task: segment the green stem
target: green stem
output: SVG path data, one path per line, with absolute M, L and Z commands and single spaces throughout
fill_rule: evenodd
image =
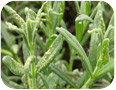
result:
M 35 63 L 33 61 L 31 65 L 32 71 L 32 88 L 35 89 L 36 89 L 36 83 L 35 70 Z
M 32 89 L 36 89 L 36 72 L 35 72 L 35 62 L 34 62 L 35 60 L 34 60 L 31 62 L 31 75 L 32 75 Z M 33 48 L 28 51 L 30 52 L 30 56 L 34 56 L 34 49 Z M 35 58 L 34 59 L 35 59 Z
M 96 66 L 96 68 L 94 70 L 92 77 L 89 77 L 89 78 L 86 82 L 81 88 L 82 89 L 88 89 L 91 84 L 92 84 L 95 79 L 97 73 L 99 69 L 100 68 Z
M 72 72 L 73 64 L 74 60 L 72 60 L 72 57 L 71 57 L 69 65 L 69 71 Z

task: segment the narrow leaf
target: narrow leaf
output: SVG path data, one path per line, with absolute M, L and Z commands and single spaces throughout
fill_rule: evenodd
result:
M 49 86 L 44 77 L 45 76 L 40 73 L 38 73 L 45 86 L 47 90 L 48 88 L 49 90 Z
M 100 60 L 99 60 L 97 65 L 100 67 L 105 63 L 107 63 L 109 60 L 109 39 L 107 37 L 105 40 L 104 38 L 102 49 L 102 54 L 99 56 L 101 56 Z M 101 51 L 101 50 L 100 49 L 100 51 Z
M 96 50 L 97 52 L 98 40 L 98 34 L 97 33 L 93 33 L 91 36 L 90 48 L 89 53 L 89 58 L 92 68 L 93 71 L 95 67 L 97 62 L 97 54 Z
M 18 25 L 22 28 L 24 28 L 24 24 L 25 24 L 24 20 L 17 14 L 15 10 L 13 10 L 10 6 L 6 5 L 4 7 L 7 12 L 17 21 Z
M 107 38 L 112 39 L 110 38 L 114 37 L 114 26 L 110 25 L 109 25 L 105 33 L 105 38 Z
M 80 13 L 83 14 L 89 15 L 90 11 L 91 4 L 90 1 L 83 1 L 82 0 L 81 5 Z
M 102 60 L 106 60 L 108 63 L 109 59 L 109 39 L 105 39 L 103 42 L 102 57 Z
M 62 71 L 54 65 L 52 64 L 50 64 L 49 67 L 49 69 L 61 78 L 67 83 L 72 86 L 72 87 L 77 88 L 77 87 L 73 81 Z
M 76 28 L 76 36 L 79 42 L 81 41 L 83 34 L 83 22 L 80 22 L 76 21 L 76 26 L 75 24 Z
M 101 3 L 99 3 L 98 8 L 99 21 L 101 29 L 102 29 L 103 35 L 104 37 L 105 33 L 105 24 L 103 18 L 102 10 Z
M 33 25 L 29 17 L 26 22 L 26 28 L 27 38 L 29 39 L 26 39 L 30 42 L 28 43 L 32 43 L 32 34 L 34 27 L 33 29 Z
M 80 8 L 78 2 L 79 1 L 74 1 L 75 6 L 76 8 L 76 12 L 79 13 L 80 12 Z
M 21 34 L 25 33 L 23 31 L 23 29 L 19 28 L 16 26 L 8 22 L 6 22 L 6 24 L 9 30 L 15 31 L 20 34 Z
M 10 70 L 13 74 L 22 76 L 24 73 L 24 67 L 20 64 L 14 60 L 14 59 L 9 56 L 4 56 L 2 60 L 3 60 L 3 62 Z
M 92 68 L 89 60 L 85 52 L 80 44 L 76 38 L 66 30 L 62 28 L 57 28 L 57 31 L 61 34 L 62 34 L 65 39 L 69 44 L 70 42 L 70 44 L 75 51 L 78 52 L 79 56 L 82 58 L 82 62 L 85 68 L 90 75 L 92 75 Z
M 109 25 L 115 26 L 114 25 L 114 12 L 110 20 Z
M 43 33 L 44 33 L 46 37 L 49 37 L 48 30 L 46 26 L 45 26 L 43 22 L 40 22 L 40 28 L 41 28 Z
M 110 60 L 108 60 L 110 61 L 101 68 L 96 76 L 96 79 L 98 79 L 102 77 L 108 73 L 109 72 L 113 70 L 114 70 L 114 59 Z
M 90 36 L 90 34 L 86 33 L 81 42 L 82 47 L 83 46 L 89 38 Z M 93 10 L 91 15 L 90 16 L 92 19 L 96 14 L 98 5 L 97 5 L 94 10 Z M 85 24 L 84 30 L 84 32 L 90 22 L 89 21 Z
M 61 27 L 65 28 L 66 30 L 66 25 L 63 19 L 61 21 Z
M 85 71 L 81 77 L 80 78 L 78 84 L 78 88 L 81 88 L 86 81 L 88 80 L 89 76 L 86 71 Z
M 11 47 L 15 42 L 15 37 L 7 31 L 7 27 L 5 23 L 1 22 L 1 32 L 2 36 L 5 41 L 5 43 L 9 46 L 7 47 Z M 2 47 L 3 47 L 3 46 L 2 45 Z
M 62 41 L 62 37 L 60 34 L 53 42 L 50 47 L 49 49 L 44 55 L 41 59 L 37 64 L 36 69 L 37 67 L 37 72 L 41 71 L 49 65 L 54 59 L 56 57 L 62 46 L 63 40 Z
M 56 28 L 58 21 L 59 16 L 58 15 L 54 15 L 53 13 L 52 18 L 52 30 L 54 34 L 56 32 Z M 53 5 L 53 11 L 58 12 L 56 13 L 60 13 L 61 1 L 55 1 Z
M 50 89 L 57 89 L 58 85 L 59 78 L 56 74 L 52 73 L 51 72 L 47 78 L 47 81 Z
M 27 20 L 29 17 L 32 21 L 33 20 L 36 18 L 36 14 L 33 10 L 28 8 L 27 6 L 25 9 L 25 13 L 27 16 L 26 15 Z
M 84 25 L 87 24 L 83 21 L 88 21 L 93 22 L 93 20 L 88 16 L 84 14 L 80 14 L 82 15 L 77 16 L 75 20 L 76 26 L 75 24 L 76 28 L 76 36 L 79 41 L 80 42 L 82 38 L 84 31 Z
M 63 16 L 65 9 L 65 1 L 61 1 L 60 13 L 62 13 L 62 16 L 61 14 L 58 21 L 58 25 L 56 26 L 59 26 L 61 22 L 62 18 L 63 20 Z
M 1 77 L 4 83 L 5 84 L 9 87 L 11 88 L 18 89 L 24 89 L 26 87 L 23 87 L 23 86 L 16 83 L 12 81 L 10 81 L 8 77 L 2 72 L 1 73 Z
M 28 48 L 27 48 L 25 43 L 23 39 L 22 52 L 23 50 L 23 58 L 25 63 L 29 55 L 28 50 Z
M 37 33 L 36 37 L 36 41 L 37 45 L 39 45 L 43 52 L 45 53 L 47 49 L 43 41 L 39 38 L 41 38 Z

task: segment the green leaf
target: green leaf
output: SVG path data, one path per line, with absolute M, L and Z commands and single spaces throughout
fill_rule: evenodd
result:
M 54 33 L 49 39 L 46 44 L 47 49 L 49 49 L 49 48 L 52 43 L 57 37 L 56 33 L 55 35 Z
M 78 2 L 79 1 L 74 1 L 75 6 L 76 8 L 76 12 L 79 13 L 80 12 L 80 8 Z
M 110 58 L 114 58 L 114 48 L 112 48 L 109 52 Z
M 9 56 L 13 57 L 13 56 L 12 52 L 9 51 L 5 49 L 1 48 L 1 54 L 9 55 Z
M 89 38 L 90 36 L 90 34 L 86 33 L 85 34 L 83 37 L 83 38 L 80 43 L 81 43 L 82 46 L 85 45 L 85 44 Z
M 109 25 L 105 33 L 105 38 L 107 38 L 112 39 L 110 38 L 114 37 L 114 27 L 111 25 Z
M 44 54 L 47 50 L 46 47 L 43 41 L 41 40 L 39 35 L 37 33 L 36 35 L 36 41 L 37 45 L 39 45 L 43 52 Z
M 49 90 L 49 86 L 48 83 L 47 83 L 45 78 L 43 74 L 39 73 L 38 73 L 45 86 L 47 90 L 48 88 Z
M 91 28 L 92 29 L 97 28 L 101 28 L 100 23 L 98 23 L 99 21 L 99 11 L 98 13 L 99 8 L 98 10 L 99 2 L 97 5 L 90 16 L 90 18 L 94 18 L 94 23 L 93 24 Z M 86 23 L 85 28 L 88 27 L 86 26 L 91 22 L 87 22 L 87 24 Z M 101 9 L 100 8 L 100 10 L 101 10 Z M 96 17 L 94 17 L 94 16 L 95 16 Z
M 29 42 L 30 43 L 32 43 L 32 38 L 33 40 L 32 36 L 33 38 L 32 34 L 34 27 L 33 23 L 31 21 L 29 17 L 26 22 L 26 27 L 27 39 Z
M 40 28 L 41 28 L 43 33 L 44 33 L 46 37 L 49 37 L 48 31 L 49 31 L 46 26 L 45 26 L 43 22 L 40 22 Z
M 36 18 L 36 14 L 33 10 L 28 8 L 27 6 L 25 9 L 26 19 L 30 18 L 31 20 L 35 20 Z
M 81 88 L 86 81 L 88 80 L 89 76 L 89 74 L 87 74 L 86 70 L 80 78 L 78 84 L 78 88 Z
M 102 52 L 101 51 L 102 48 L 101 43 L 99 43 L 97 49 L 97 59 L 98 61 L 101 57 Z
M 110 20 L 109 25 L 115 26 L 114 25 L 114 12 Z
M 83 1 L 82 0 L 81 5 L 80 13 L 83 14 L 89 15 L 90 11 L 91 4 L 90 1 Z
M 99 19 L 98 17 L 100 25 L 100 26 L 102 30 L 103 36 L 105 35 L 105 23 L 104 22 L 102 12 L 103 14 L 102 9 L 101 3 L 99 3 L 98 8 L 98 13 L 99 17 L 98 15 Z M 97 21 L 97 23 L 98 23 L 98 22 Z
M 50 17 L 52 17 L 52 30 L 54 34 L 56 31 L 56 27 L 58 22 L 59 16 L 58 15 L 54 15 L 54 14 Z M 60 13 L 61 1 L 55 1 L 53 5 L 53 11 L 58 12 L 56 13 Z
M 110 39 L 109 43 L 109 47 L 113 46 L 114 44 L 114 37 Z
M 9 14 L 10 15 L 15 19 L 19 26 L 19 27 L 24 28 L 24 24 L 25 24 L 24 20 L 17 14 L 15 10 L 13 10 L 10 6 L 6 5 L 4 7 L 5 9 Z
M 89 15 L 91 7 L 91 1 L 86 1 L 86 15 Z
M 61 21 L 61 27 L 65 28 L 66 30 L 66 25 L 63 19 Z
M 22 52 L 23 50 L 23 58 L 25 63 L 29 55 L 28 50 L 28 48 L 27 48 L 25 43 L 23 39 Z
M 107 37 L 105 40 L 104 38 L 102 49 L 102 54 L 100 56 L 101 58 L 99 60 L 97 65 L 99 66 L 97 67 L 101 67 L 103 64 L 108 62 L 109 60 L 109 39 Z
M 32 62 L 35 62 L 35 56 L 28 56 L 27 60 L 26 61 L 24 66 L 25 72 L 27 72 L 29 75 L 29 71 L 28 73 L 29 69 L 29 68 Z
M 59 35 L 53 42 L 50 47 L 49 49 L 44 55 L 41 59 L 37 64 L 36 69 L 37 67 L 37 72 L 41 71 L 49 65 L 54 59 L 56 57 L 62 46 L 63 40 L 61 35 Z
M 65 1 L 61 1 L 60 13 L 62 13 L 62 16 L 61 14 L 58 21 L 58 25 L 56 26 L 59 26 L 63 18 L 63 16 L 65 9 Z
M 79 42 L 81 41 L 83 34 L 83 22 L 80 22 L 76 21 L 76 26 L 75 24 L 76 28 L 76 36 Z
M 98 5 L 97 5 L 92 12 L 90 16 L 90 18 L 92 18 L 93 19 L 97 12 L 97 9 Z M 85 26 L 84 28 L 84 32 L 85 30 L 89 24 L 91 22 L 88 21 Z
M 80 14 L 82 15 L 77 16 L 75 21 L 82 22 L 80 21 L 86 20 L 92 22 L 93 22 L 92 18 L 91 18 L 88 16 L 84 14 Z
M 8 77 L 1 71 L 1 77 L 4 83 L 5 84 L 9 87 L 11 88 L 18 89 L 24 89 L 24 87 L 12 81 L 10 81 Z
M 106 60 L 107 63 L 109 60 L 109 39 L 107 38 L 108 39 L 104 39 L 103 43 L 102 54 L 102 60 Z
M 1 22 L 1 33 L 3 38 L 8 46 L 9 47 L 11 47 L 15 42 L 15 37 L 7 31 L 7 27 L 6 27 L 5 23 Z
M 87 72 L 91 75 L 92 75 L 92 68 L 89 60 L 85 52 L 82 47 L 78 41 L 73 35 L 63 28 L 57 28 L 57 31 L 61 34 L 62 34 L 65 39 L 69 44 L 70 42 L 70 44 L 72 47 L 79 55 L 82 59 L 82 62 Z
M 54 65 L 52 64 L 50 64 L 49 67 L 49 69 L 57 75 L 67 83 L 74 88 L 78 88 L 77 87 L 73 81 L 62 71 Z
M 8 67 L 13 74 L 22 76 L 24 73 L 24 67 L 20 64 L 14 60 L 14 59 L 9 56 L 4 56 L 2 60 L 4 64 Z
M 84 25 L 87 23 L 84 21 L 88 21 L 93 22 L 93 21 L 89 16 L 82 14 L 78 16 L 77 16 L 75 20 L 76 26 L 76 36 L 79 41 L 80 42 L 82 38 L 84 31 Z
M 85 34 L 85 35 L 80 43 L 81 43 L 82 47 L 84 45 L 89 38 L 90 36 L 90 34 L 86 33 Z M 98 5 L 97 5 L 92 12 L 90 16 L 90 18 L 92 18 L 96 15 L 97 11 L 97 9 Z M 90 22 L 89 21 L 85 24 L 84 31 L 85 31 L 87 27 Z
M 56 74 L 52 73 L 51 72 L 47 78 L 47 80 L 46 80 L 49 86 L 49 89 L 57 89 L 58 83 L 59 78 L 58 78 Z
M 99 71 L 96 76 L 96 79 L 99 79 L 105 75 L 109 72 L 113 70 L 114 70 L 114 59 L 110 60 L 109 61 L 109 62 L 102 67 Z
M 98 34 L 97 33 L 93 33 L 91 36 L 90 46 L 88 47 L 90 47 L 89 50 L 89 57 L 88 55 L 92 68 L 93 71 L 95 67 L 97 62 L 97 54 L 96 50 L 97 52 L 98 40 Z
M 23 34 L 24 33 L 23 29 L 19 28 L 16 26 L 8 22 L 6 22 L 6 24 L 9 30 L 15 31 L 20 34 Z

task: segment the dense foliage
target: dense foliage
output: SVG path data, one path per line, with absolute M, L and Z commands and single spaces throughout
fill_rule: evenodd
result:
M 47 2 L 39 1 L 32 2 L 28 1 L 11 2 L 4 6 L 1 14 L 2 18 L 1 25 L 1 58 L 2 62 L 1 63 L 2 67 L 1 76 L 4 83 L 9 87 L 18 89 L 21 88 L 25 88 L 37 89 L 35 88 L 43 89 L 41 88 L 50 89 L 56 89 L 60 88 L 69 89 L 76 88 L 74 89 L 80 88 L 78 89 L 87 88 L 103 88 L 107 86 L 112 82 L 114 74 L 114 16 L 112 8 L 108 4 L 104 2 L 84 1 L 70 1 L 72 2 L 64 1 L 45 1 Z M 75 12 L 70 14 L 76 14 L 76 17 L 73 17 L 75 21 L 71 21 L 69 16 L 70 10 L 67 13 L 68 6 L 75 10 Z M 67 23 L 73 22 L 74 30 L 69 28 L 72 25 Z M 75 66 L 77 65 L 81 68 Z M 65 58 L 68 57 L 68 60 Z

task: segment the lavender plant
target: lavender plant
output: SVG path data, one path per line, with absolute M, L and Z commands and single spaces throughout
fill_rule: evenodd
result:
M 12 73 L 16 77 L 9 77 L 5 75 L 3 71 L 2 71 L 1 75 L 4 83 L 8 86 L 12 88 L 23 88 L 28 89 L 26 88 L 33 89 L 42 88 L 49 89 L 66 88 L 85 89 L 90 88 L 94 88 L 93 85 L 104 77 L 106 74 L 110 80 L 113 78 L 112 73 L 114 69 L 114 14 L 112 14 L 109 24 L 106 27 L 103 16 L 103 8 L 104 2 L 99 2 L 95 7 L 92 13 L 90 14 L 92 2 L 90 1 L 74 2 L 75 4 L 76 10 L 79 15 L 75 18 L 75 32 L 76 36 L 73 35 L 67 30 L 66 25 L 63 19 L 63 15 L 65 10 L 65 1 L 48 1 L 44 2 L 41 2 L 42 4 L 40 8 L 36 13 L 32 8 L 25 7 L 25 14 L 26 18 L 24 20 L 14 9 L 7 5 L 4 6 L 5 11 L 12 17 L 15 24 L 8 22 L 2 23 L 2 37 L 3 37 L 8 47 L 13 47 L 9 50 L 2 47 L 0 53 L 7 55 L 2 57 L 2 61 L 5 65 Z M 69 47 L 70 53 L 70 60 L 68 64 L 63 58 L 65 50 L 63 46 L 63 41 L 66 41 Z M 81 61 L 84 70 L 83 72 L 76 69 L 73 70 L 73 66 L 75 58 Z M 20 45 L 16 45 L 16 37 L 7 32 L 7 29 L 11 32 L 15 32 L 19 34 L 18 40 L 21 37 Z M 86 53 L 83 47 L 90 36 L 89 54 Z M 19 58 L 17 54 L 21 47 L 22 47 L 24 62 Z M 41 29 L 46 38 L 45 43 L 41 38 L 41 37 L 38 33 Z M 21 80 L 21 84 L 15 83 L 17 82 L 12 81 L 12 78 L 17 80 Z M 39 56 L 38 53 L 38 45 L 40 47 Z M 108 86 L 111 82 L 105 79 L 108 83 Z M 11 39 L 11 43 L 6 39 Z M 7 26 L 7 28 L 4 28 L 3 26 Z M 42 56 L 40 51 L 42 51 Z M 86 33 L 86 29 L 88 30 Z M 5 37 L 5 33 L 7 34 Z M 83 36 L 84 33 L 84 38 Z

